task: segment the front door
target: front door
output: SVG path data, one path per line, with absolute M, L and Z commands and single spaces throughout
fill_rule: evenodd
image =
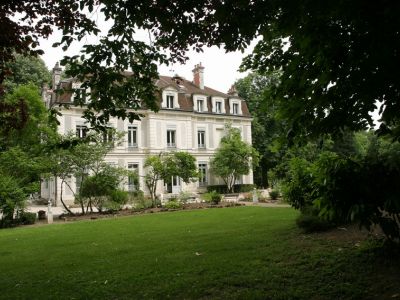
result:
M 172 179 L 172 193 L 175 194 L 179 194 L 181 191 L 181 178 L 177 176 L 173 176 Z

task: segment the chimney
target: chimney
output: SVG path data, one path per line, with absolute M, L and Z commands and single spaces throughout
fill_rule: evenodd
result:
M 52 89 L 55 90 L 57 89 L 57 85 L 58 85 L 61 79 L 61 72 L 62 70 L 60 66 L 59 67 L 59 62 L 57 62 L 54 67 L 52 71 Z
M 238 90 L 237 92 L 235 85 L 233 84 L 228 91 L 227 94 L 231 96 L 236 96 L 237 98 L 238 94 Z
M 201 61 L 199 64 L 195 65 L 194 69 L 192 70 L 193 74 L 193 83 L 201 89 L 204 89 L 204 68 L 201 64 Z

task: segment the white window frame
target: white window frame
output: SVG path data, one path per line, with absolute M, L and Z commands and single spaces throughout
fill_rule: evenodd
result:
M 212 97 L 211 102 L 212 102 L 213 112 L 213 113 L 220 114 L 225 114 L 225 99 L 221 97 Z M 218 102 L 220 106 L 220 110 L 217 110 L 217 104 Z
M 237 115 L 239 115 L 239 104 L 237 103 L 232 103 L 232 114 Z
M 139 173 L 139 163 L 133 162 L 128 162 L 127 167 L 128 170 L 131 171 L 136 171 L 138 175 Z M 135 190 L 135 186 L 134 184 L 130 182 L 132 177 L 128 176 L 127 184 L 128 186 L 128 191 L 133 191 Z
M 176 148 L 176 129 L 167 129 L 167 148 Z
M 242 115 L 241 102 L 241 100 L 237 99 L 229 99 L 230 109 L 230 114 L 235 115 Z M 234 109 L 235 106 L 238 109 Z
M 86 137 L 87 136 L 88 128 L 86 125 L 76 125 L 76 137 L 81 138 L 81 139 Z
M 161 107 L 165 109 L 178 109 L 180 108 L 178 100 L 178 94 L 177 90 L 172 87 L 168 87 L 164 89 L 162 93 L 162 102 Z M 173 97 L 173 106 L 171 107 L 168 106 L 171 104 L 167 103 L 167 97 L 170 97 L 168 96 Z
M 197 134 L 198 148 L 202 148 L 202 149 L 206 148 L 206 133 L 205 129 L 198 129 Z
M 138 126 L 136 125 L 128 125 L 128 148 L 137 148 L 138 146 Z
M 207 163 L 203 162 L 199 162 L 198 164 L 199 178 L 199 182 L 198 180 L 199 186 L 207 186 L 208 184 L 208 176 L 207 167 Z
M 204 109 L 204 99 L 197 99 L 197 110 L 198 112 L 202 112 L 206 111 Z
M 222 112 L 222 102 L 220 101 L 216 101 L 215 104 L 215 112 L 219 114 L 223 113 Z
M 196 112 L 207 112 L 208 110 L 207 96 L 206 95 L 196 94 L 198 95 L 193 95 L 193 110 Z M 201 105 L 198 104 L 201 103 Z M 198 102 L 201 101 L 203 102 Z
M 168 109 L 172 109 L 174 108 L 174 104 L 175 100 L 174 101 L 175 96 L 170 94 L 167 94 L 166 97 L 166 108 Z

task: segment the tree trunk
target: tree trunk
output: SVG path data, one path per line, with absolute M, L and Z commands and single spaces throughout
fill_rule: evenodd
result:
M 60 195 L 60 200 L 63 206 L 68 213 L 72 215 L 74 214 L 66 205 L 64 202 L 62 197 L 63 193 L 62 194 L 63 188 L 62 190 L 64 181 L 61 182 Z

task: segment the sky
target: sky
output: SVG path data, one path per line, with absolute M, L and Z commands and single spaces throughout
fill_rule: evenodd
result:
M 172 76 L 177 74 L 189 80 L 193 80 L 193 76 L 192 71 L 195 65 L 201 62 L 204 67 L 204 81 L 207 86 L 226 93 L 231 86 L 237 79 L 245 77 L 247 73 L 240 73 L 238 69 L 241 63 L 243 57 L 250 53 L 254 46 L 253 43 L 245 53 L 237 52 L 225 53 L 225 51 L 215 46 L 210 48 L 204 47 L 202 53 L 198 53 L 194 51 L 190 51 L 186 54 L 189 58 L 185 65 L 177 64 L 168 66 L 164 65 L 159 66 L 159 70 L 160 75 Z M 58 42 L 61 38 L 61 32 L 57 31 L 52 34 L 48 40 L 40 39 L 40 47 L 45 53 L 42 57 L 50 71 L 53 68 L 57 61 L 59 61 L 66 55 L 70 56 L 79 54 L 80 50 L 85 43 L 96 43 L 100 38 L 93 36 L 89 36 L 81 42 L 74 42 L 65 53 L 60 47 L 56 48 L 51 47 L 53 43 Z M 99 28 L 102 28 L 102 33 L 106 33 L 112 24 L 103 20 L 101 16 L 97 16 L 96 22 L 98 22 Z M 135 36 L 136 39 L 149 43 L 149 36 L 147 31 L 139 30 Z

